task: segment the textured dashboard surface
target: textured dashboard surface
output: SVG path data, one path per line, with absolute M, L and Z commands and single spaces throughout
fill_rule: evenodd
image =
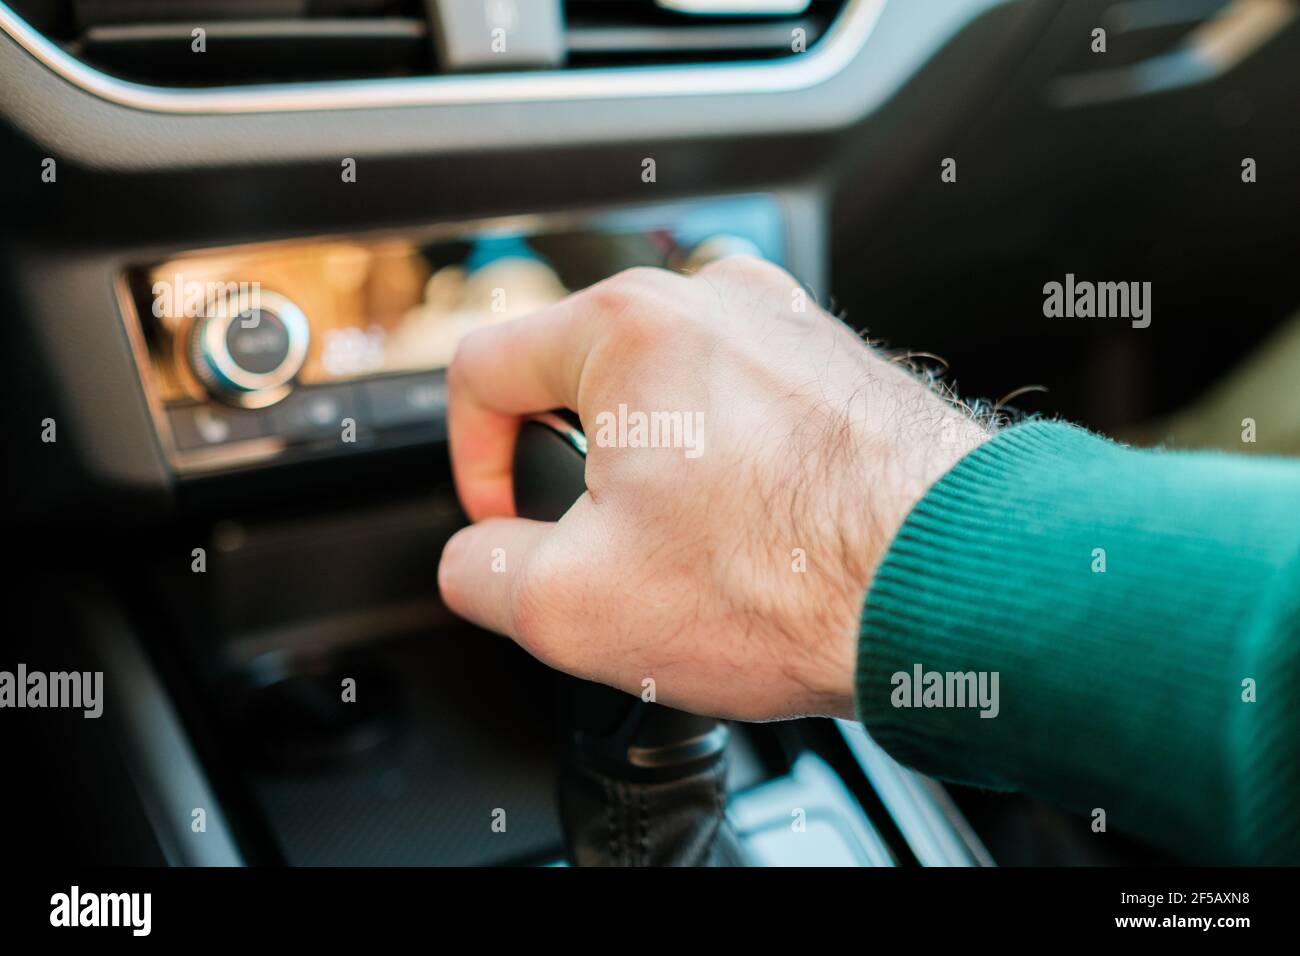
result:
M 511 643 L 467 628 L 450 628 L 382 643 L 369 649 L 376 664 L 399 676 L 404 719 L 394 738 L 351 764 L 317 771 L 256 777 L 252 785 L 287 863 L 294 865 L 482 865 L 559 855 L 562 838 L 555 803 L 555 740 L 550 672 L 532 663 Z M 505 810 L 505 832 L 493 832 L 494 810 Z

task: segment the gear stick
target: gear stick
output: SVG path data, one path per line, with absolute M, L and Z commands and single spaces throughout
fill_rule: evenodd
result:
M 733 865 L 745 862 L 738 840 L 724 821 L 727 727 L 716 720 L 674 710 L 606 686 L 565 677 L 563 693 L 570 734 L 560 781 L 560 808 L 570 862 L 578 866 L 697 865 Z M 587 444 L 576 416 L 565 410 L 534 415 L 522 423 L 513 458 L 513 481 L 516 512 L 522 518 L 557 521 L 586 490 L 584 475 Z

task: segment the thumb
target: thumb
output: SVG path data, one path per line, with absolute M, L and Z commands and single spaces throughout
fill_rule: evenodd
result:
M 438 584 L 444 602 L 451 611 L 486 629 L 517 639 L 514 624 L 514 586 L 522 570 L 545 538 L 555 530 L 555 523 L 516 518 L 490 518 L 461 529 L 448 540 L 443 550 L 438 571 Z

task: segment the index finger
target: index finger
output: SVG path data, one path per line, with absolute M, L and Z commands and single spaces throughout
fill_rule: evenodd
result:
M 514 515 L 511 462 L 520 416 L 563 407 L 581 412 L 580 397 L 584 371 L 597 339 L 608 329 L 613 318 L 632 304 L 636 293 L 628 294 L 628 273 L 620 273 L 529 316 L 474 331 L 462 341 L 448 371 L 449 407 L 448 434 L 455 482 L 462 504 L 471 520 Z

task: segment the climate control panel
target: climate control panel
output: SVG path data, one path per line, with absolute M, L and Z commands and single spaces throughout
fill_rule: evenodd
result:
M 180 474 L 244 467 L 305 456 L 351 453 L 394 443 L 441 441 L 445 436 L 445 371 L 461 338 L 476 328 L 528 314 L 625 268 L 644 264 L 688 271 L 715 257 L 746 251 L 784 264 L 786 237 L 781 203 L 770 195 L 747 195 L 590 213 L 502 218 L 383 234 L 305 239 L 190 252 L 126 270 L 120 284 L 121 304 L 163 450 Z

